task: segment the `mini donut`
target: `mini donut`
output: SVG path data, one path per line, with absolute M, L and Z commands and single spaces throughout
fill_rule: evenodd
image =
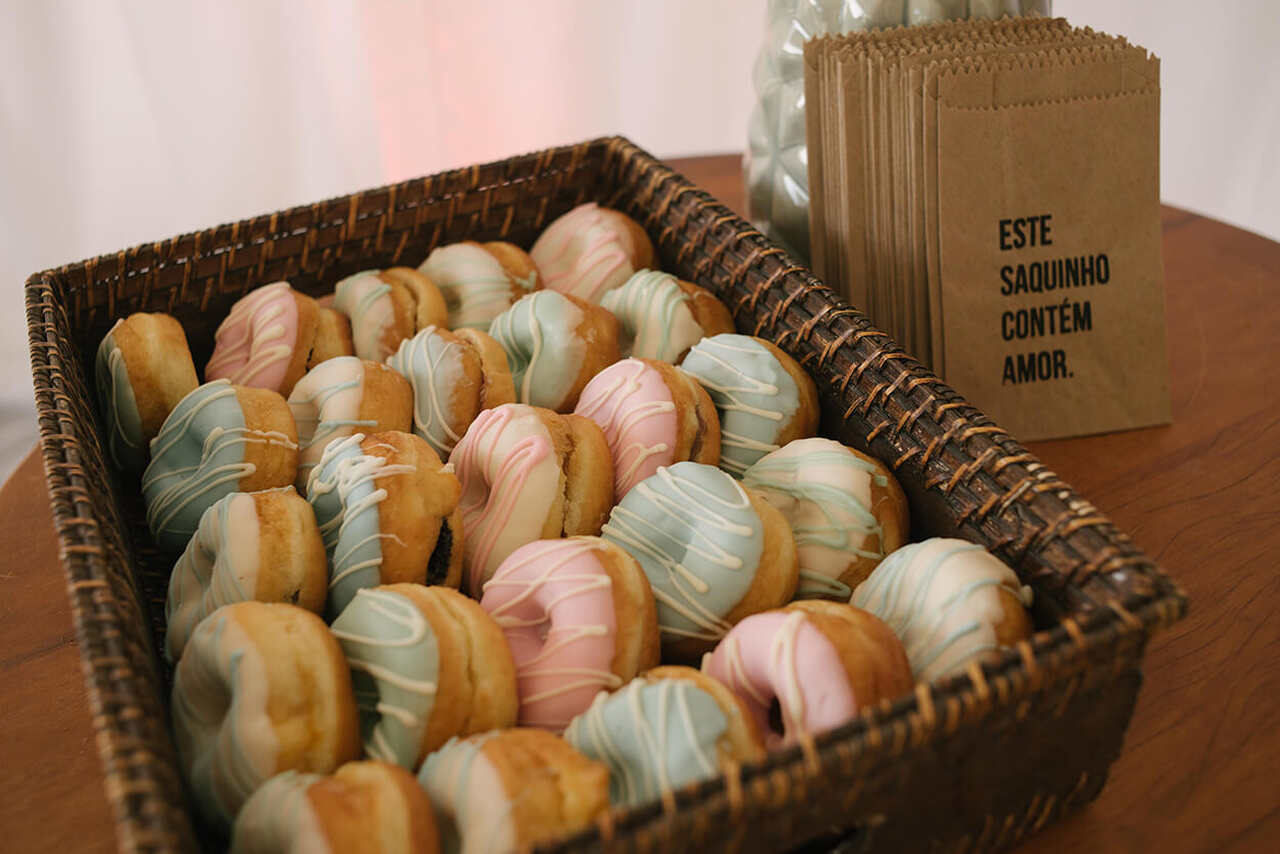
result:
M 707 392 L 684 372 L 668 364 L 655 360 L 628 358 L 605 368 L 584 387 L 574 413 L 589 418 L 602 427 L 614 461 L 615 479 L 614 483 L 615 501 L 620 500 L 636 484 L 655 473 L 658 468 L 686 460 L 713 465 L 720 461 L 720 431 L 718 415 Z
M 297 430 L 283 397 L 274 391 L 237 386 L 224 379 L 198 386 L 181 400 L 167 418 L 151 445 L 152 460 L 143 473 L 141 487 L 147 510 L 147 522 L 158 547 L 167 552 L 182 552 L 193 535 L 205 510 L 232 492 L 251 492 L 289 485 L 296 475 L 298 460 Z
M 366 755 L 412 769 L 452 737 L 512 726 L 516 721 L 518 702 L 516 675 L 511 654 L 500 628 L 478 603 L 449 588 L 402 583 L 359 590 L 331 626 L 351 669 Z
M 905 544 L 909 531 L 908 508 L 905 494 L 888 468 L 878 460 L 832 440 L 820 437 L 796 440 L 756 461 L 743 475 L 742 484 L 754 488 L 789 520 L 796 539 L 800 570 L 797 598 L 828 598 L 847 603 L 854 588 L 864 580 L 884 556 Z
M 727 307 L 709 291 L 660 271 L 639 270 L 620 287 L 603 294 L 599 304 L 614 314 L 620 323 L 620 348 L 623 355 L 653 359 L 677 365 L 695 343 L 705 337 L 734 331 L 733 319 Z
M 728 764 L 763 760 L 765 753 L 762 733 L 745 703 L 716 680 L 690 667 L 664 666 L 651 669 L 613 694 L 600 693 L 587 711 L 574 719 L 565 732 L 564 739 L 587 757 L 604 763 L 610 768 L 610 800 L 615 807 L 628 807 L 647 802 L 694 782 L 713 777 Z
M 412 427 L 413 391 L 408 381 L 389 366 L 350 356 L 327 360 L 312 370 L 298 382 L 288 399 L 288 405 L 297 426 L 300 445 L 300 459 L 296 486 L 304 495 L 309 476 L 329 443 L 357 432 L 408 431 Z
M 750 614 L 780 606 L 793 598 L 798 570 L 794 538 L 784 517 L 764 500 L 716 467 L 692 462 L 682 462 L 662 469 L 637 485 L 614 507 L 600 536 L 626 549 L 640 564 L 650 582 L 657 605 L 664 661 L 691 661 L 712 648 L 737 621 Z
M 401 344 L 399 350 L 386 363 L 407 379 L 412 387 L 414 398 L 413 431 L 426 440 L 443 459 L 449 455 L 467 428 L 481 410 L 515 401 L 514 385 L 504 352 L 497 342 L 484 332 L 472 329 L 462 329 L 454 332 L 431 325 Z
M 417 329 L 432 325 L 444 325 L 448 318 L 443 297 L 429 277 L 418 271 L 404 266 L 385 270 L 366 270 L 343 279 L 335 288 L 333 307 L 350 318 L 355 354 L 361 358 L 381 363 L 396 350 L 400 342 L 412 336 Z
M 166 653 L 170 661 L 178 661 L 195 625 L 220 606 L 240 601 L 289 602 L 318 614 L 323 609 L 327 586 L 326 551 L 311 507 L 292 487 L 226 495 L 203 513 L 196 531 L 170 575 L 166 605 Z
M 431 800 L 446 851 L 505 853 L 530 850 L 537 845 L 585 829 L 608 808 L 608 770 L 604 765 L 583 756 L 559 737 L 541 729 L 514 728 L 453 740 L 427 758 L 417 777 Z
M 149 445 L 174 407 L 199 384 L 184 332 L 179 322 L 167 314 L 136 313 L 116 322 L 101 341 L 95 357 L 95 379 L 106 427 L 106 447 L 112 463 L 122 471 L 137 472 L 144 468 L 149 458 Z
M 202 813 L 220 827 L 227 828 L 249 796 L 267 780 L 286 769 L 324 774 L 359 756 L 357 717 L 348 668 L 338 643 L 322 620 L 311 612 L 289 604 L 246 601 L 223 606 L 197 625 L 175 670 L 171 707 L 174 736 L 181 766 Z
M 482 411 L 449 456 L 463 489 L 459 505 L 465 527 L 465 563 L 466 589 L 477 597 L 497 568 L 516 548 L 535 540 L 598 533 L 613 501 L 613 471 L 608 446 L 601 429 L 588 419 L 521 404 L 508 404 Z
M 927 683 L 965 670 L 970 662 L 984 660 L 1000 647 L 1013 644 L 1030 636 L 1034 628 L 1026 610 L 1032 602 L 1032 592 L 1007 565 L 977 544 L 958 539 L 934 538 L 900 547 L 881 562 L 865 581 L 856 588 L 850 603 L 879 616 L 901 638 L 916 679 Z
M 279 281 L 255 289 L 237 301 L 215 332 L 214 352 L 205 368 L 205 380 L 225 378 L 235 384 L 268 389 L 287 395 L 305 372 L 317 334 L 319 308 L 311 298 L 294 290 L 287 281 Z
M 637 270 L 652 267 L 654 258 L 654 250 L 647 234 L 639 224 L 620 212 L 589 202 L 580 205 L 553 221 L 541 234 L 529 252 L 542 274 L 545 288 L 572 295 L 592 304 L 598 303 L 605 293 L 623 284 Z
M 312 854 L 316 852 L 364 852 L 368 854 L 438 854 L 440 848 L 433 810 L 426 794 L 413 775 L 398 766 L 375 760 L 345 763 L 330 776 L 286 771 L 271 778 L 246 801 L 235 820 L 231 842 L 230 854 Z
M 722 439 L 720 468 L 739 478 L 747 468 L 766 454 L 794 440 L 816 436 L 819 414 L 817 392 L 814 382 L 797 362 L 770 342 L 758 338 L 735 334 L 721 334 L 700 340 L 691 350 L 680 365 L 707 389 L 720 416 Z
M 358 433 L 330 443 L 308 479 L 307 498 L 313 507 L 329 561 L 328 613 L 333 617 L 342 612 L 358 589 L 401 581 L 458 586 L 462 568 L 461 516 L 458 512 L 460 482 L 423 439 L 405 432 L 387 431 L 367 435 Z
M 345 315 L 333 308 L 321 305 L 317 302 L 318 308 L 316 334 L 307 363 L 307 371 L 332 358 L 354 355 L 354 346 L 350 321 Z
M 750 616 L 735 625 L 703 663 L 702 671 L 724 684 L 744 701 L 772 748 L 839 727 L 869 707 L 909 692 L 914 684 L 903 646 L 890 628 L 872 614 L 846 604 L 813 600 Z M 774 702 L 779 713 L 780 728 L 770 720 Z
M 617 321 L 608 311 L 554 291 L 537 291 L 523 297 L 492 321 L 489 333 L 505 350 L 515 386 L 517 401 L 562 412 L 571 412 L 587 382 L 601 370 L 619 359 Z
M 597 537 L 580 536 L 563 539 L 534 541 L 515 550 L 484 585 L 480 604 L 503 631 L 515 662 L 520 699 L 519 724 L 561 732 L 573 717 L 587 708 L 599 690 L 613 690 L 659 662 L 659 640 L 654 600 L 647 580 L 635 560 L 623 550 Z
M 487 329 L 492 320 L 517 300 L 540 286 L 538 269 L 529 255 L 515 245 L 500 241 L 481 243 L 472 240 L 435 248 L 418 268 L 439 287 L 449 312 L 446 321 L 436 324 L 454 329 L 467 328 Z

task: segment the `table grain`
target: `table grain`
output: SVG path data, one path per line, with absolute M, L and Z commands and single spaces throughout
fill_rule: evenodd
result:
M 1280 612 L 1280 498 L 1280 384 L 1273 375 L 1280 362 L 1280 244 L 1184 210 L 1165 207 L 1162 214 L 1173 419 L 1171 426 L 1029 445 L 1033 452 L 1111 518 L 1183 585 L 1190 598 L 1190 616 L 1151 642 L 1144 667 L 1145 681 L 1123 750 L 1099 799 L 1020 845 L 1018 852 L 1153 851 L 1164 853 L 1280 850 Z M 34 450 L 0 490 L 0 539 L 5 556 L 0 573 L 0 664 L 4 701 L 0 703 L 0 849 L 35 852 L 114 850 L 114 832 L 106 801 L 39 455 Z M 736 210 L 742 210 L 741 158 L 728 155 L 674 160 L 671 165 Z

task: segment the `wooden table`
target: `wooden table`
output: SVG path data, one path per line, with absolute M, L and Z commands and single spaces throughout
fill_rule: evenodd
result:
M 1280 850 L 1280 787 L 1274 769 L 1280 757 L 1280 521 L 1280 383 L 1271 374 L 1280 364 L 1280 244 L 1190 213 L 1166 207 L 1163 222 L 1174 424 L 1169 427 L 1031 445 L 1034 452 L 1096 504 L 1183 584 L 1191 599 L 1191 616 L 1152 643 L 1145 668 L 1146 680 L 1121 758 L 1099 800 L 1022 845 L 1020 852 L 1100 851 L 1218 852 Z M 0 540 L 8 557 L 0 577 L 0 667 L 5 688 L 0 710 L 0 849 L 16 851 L 112 850 L 114 838 L 82 683 L 80 665 L 38 457 L 33 451 L 0 492 Z M 741 210 L 740 160 L 726 156 L 679 160 L 673 165 L 731 206 Z

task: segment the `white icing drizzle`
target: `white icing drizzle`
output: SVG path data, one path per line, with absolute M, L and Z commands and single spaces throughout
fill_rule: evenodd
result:
M 387 364 L 411 382 L 414 394 L 414 432 L 426 440 L 442 459 L 446 459 L 461 438 L 451 423 L 452 415 L 449 398 L 461 374 L 462 348 L 457 342 L 445 339 L 434 326 L 428 326 L 412 338 L 402 342 L 397 353 L 387 359 Z

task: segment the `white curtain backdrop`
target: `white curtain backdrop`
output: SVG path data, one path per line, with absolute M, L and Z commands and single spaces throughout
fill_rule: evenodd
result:
M 0 478 L 4 478 L 36 439 L 20 286 L 32 271 L 186 231 L 421 174 L 605 134 L 623 133 L 661 157 L 742 150 L 751 102 L 750 69 L 763 34 L 764 0 L 545 0 L 536 3 L 481 0 L 225 0 L 218 2 L 98 0 L 0 0 L 0 365 Z M 1280 39 L 1280 24 L 1269 0 L 1134 2 L 1056 0 L 1055 11 L 1078 23 L 1121 33 L 1161 54 L 1164 61 L 1163 195 L 1168 200 L 1280 237 L 1280 184 L 1272 160 L 1280 138 L 1280 55 L 1269 49 Z

